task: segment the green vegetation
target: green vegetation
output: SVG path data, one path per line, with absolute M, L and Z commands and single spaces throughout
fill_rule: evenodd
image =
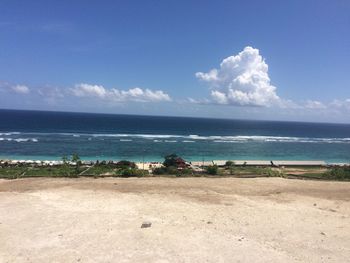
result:
M 117 177 L 118 176 L 125 177 L 141 177 L 145 175 L 146 173 L 146 171 L 141 170 L 134 168 L 129 168 L 125 169 L 121 169 L 116 172 Z M 148 170 L 147 173 L 148 175 Z
M 335 167 L 328 171 L 324 173 L 328 179 L 339 180 L 350 180 L 350 166 L 346 166 L 342 167 Z
M 182 159 L 182 158 L 175 154 L 171 154 L 164 157 L 164 159 L 163 166 L 161 167 L 156 168 L 152 171 L 154 175 L 169 175 L 182 176 L 193 175 L 193 171 L 189 167 L 185 160 Z
M 191 169 L 187 168 L 179 169 L 173 166 L 166 167 L 163 166 L 163 167 L 156 168 L 153 170 L 153 174 L 156 175 L 167 175 L 184 176 L 193 175 L 193 171 Z
M 61 165 L 63 166 L 45 167 L 29 167 L 25 172 L 22 177 L 46 177 L 44 176 L 51 177 L 78 177 L 79 172 L 83 171 L 81 170 L 77 170 L 76 167 L 67 166 L 65 165 Z
M 86 169 L 80 174 L 83 176 L 99 176 L 110 175 L 114 175 L 115 173 L 115 165 L 99 163 L 100 164 L 96 164 L 90 167 L 86 167 Z
M 10 167 L 9 166 L 2 168 L 0 166 L 0 178 L 12 179 L 19 178 L 26 170 L 26 168 L 24 167 Z
M 120 161 L 116 164 L 116 166 L 117 168 L 124 169 L 130 168 L 135 169 L 137 168 L 135 163 L 130 161 L 124 160 Z
M 184 176 L 195 176 L 216 175 L 242 177 L 254 177 L 258 176 L 267 177 L 277 177 L 306 179 L 329 180 L 350 181 L 350 166 L 339 166 L 328 168 L 319 166 L 309 167 L 297 166 L 299 167 L 275 167 L 247 166 L 246 163 L 242 165 L 237 165 L 232 161 L 227 161 L 224 166 L 211 165 L 204 167 L 204 171 L 193 169 L 191 165 L 175 154 L 166 156 L 162 166 L 153 169 L 152 174 L 157 175 Z M 84 164 L 76 153 L 71 156 L 62 156 L 62 164 L 56 165 L 47 165 L 43 162 L 29 164 L 23 163 L 12 164 L 8 162 L 3 162 L 0 166 L 0 178 L 12 179 L 30 177 L 72 177 L 87 176 L 102 177 L 106 176 L 121 177 L 140 177 L 149 175 L 148 170 L 139 170 L 134 162 L 123 160 L 116 163 L 103 161 L 92 164 Z
M 176 161 L 176 159 L 179 157 L 175 154 L 171 154 L 169 155 L 168 155 L 164 157 L 165 159 L 163 163 L 164 166 L 167 167 L 175 167 L 177 166 Z
M 207 167 L 206 170 L 208 174 L 213 175 L 217 175 L 219 171 L 218 166 L 216 165 L 211 165 Z
M 235 171 L 235 163 L 232 161 L 227 161 L 225 164 L 225 169 L 229 170 L 230 175 L 233 175 Z
M 71 160 L 74 164 L 75 162 L 75 174 L 79 174 L 79 169 L 82 163 L 80 157 L 79 158 L 78 154 L 74 153 L 72 156 Z

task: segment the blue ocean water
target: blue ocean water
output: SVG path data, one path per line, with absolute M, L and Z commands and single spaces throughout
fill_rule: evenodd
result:
M 157 161 L 162 160 L 165 155 L 175 152 L 190 161 L 226 159 L 249 160 L 255 159 L 264 160 L 324 160 L 330 162 L 350 162 L 350 124 L 336 124 L 235 120 L 195 118 L 142 116 L 52 112 L 28 111 L 0 110 L 0 159 L 39 159 L 44 160 L 61 159 L 62 156 L 77 153 L 84 159 L 93 160 L 99 159 L 112 160 L 120 159 Z

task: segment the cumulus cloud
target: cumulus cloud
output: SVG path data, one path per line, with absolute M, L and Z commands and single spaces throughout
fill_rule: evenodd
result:
M 206 73 L 200 72 L 196 72 L 196 77 L 200 80 L 209 83 L 212 89 L 211 96 L 214 102 L 221 104 L 229 104 L 243 106 L 270 106 L 275 104 L 282 103 L 279 97 L 276 93 L 276 87 L 271 85 L 268 73 L 268 65 L 260 54 L 258 49 L 247 46 L 244 50 L 237 54 L 226 58 L 222 61 L 218 69 L 213 69 Z
M 93 97 L 108 100 L 119 102 L 131 101 L 144 102 L 151 102 L 172 101 L 169 95 L 160 90 L 155 91 L 148 89 L 142 89 L 137 87 L 128 90 L 108 89 L 100 85 L 94 85 L 83 83 L 74 86 L 71 91 L 74 96 L 81 97 Z
M 11 89 L 13 91 L 16 93 L 21 94 L 27 94 L 31 91 L 30 90 L 27 86 L 23 85 L 14 85 L 16 86 L 12 86 Z

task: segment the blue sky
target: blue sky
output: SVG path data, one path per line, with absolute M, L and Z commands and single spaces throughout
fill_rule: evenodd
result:
M 0 108 L 99 112 L 141 114 L 285 120 L 340 122 L 350 122 L 350 5 L 347 0 L 272 1 L 28 1 L 0 0 Z

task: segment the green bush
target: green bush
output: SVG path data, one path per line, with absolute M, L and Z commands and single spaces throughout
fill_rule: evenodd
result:
M 177 168 L 173 166 L 166 167 L 162 166 L 164 167 L 159 167 L 152 170 L 154 171 L 152 171 L 154 175 L 177 175 L 175 176 L 188 175 L 193 174 L 193 172 L 192 170 L 188 168 L 178 169 Z
M 234 166 L 236 164 L 232 161 L 226 161 L 225 166 L 228 167 Z
M 265 168 L 261 170 L 261 174 L 265 175 L 269 177 L 283 177 L 283 172 L 279 171 L 280 170 L 276 170 L 269 168 Z
M 166 170 L 167 170 L 166 167 L 157 167 L 155 168 L 154 168 L 152 172 L 154 173 L 152 174 L 158 175 L 162 175 L 167 173 Z
M 350 166 L 346 166 L 342 167 L 335 167 L 325 173 L 326 176 L 332 179 L 341 180 L 350 180 Z
M 206 169 L 207 173 L 211 175 L 217 175 L 218 173 L 218 166 L 216 165 L 210 165 L 212 166 L 208 166 Z
M 235 163 L 232 161 L 226 161 L 225 165 L 225 169 L 229 170 L 230 175 L 233 175 L 235 172 Z
M 188 168 L 184 168 L 184 169 L 179 170 L 179 173 L 182 175 L 189 175 L 193 174 L 193 173 L 192 169 Z
M 153 174 L 158 175 L 164 175 L 168 174 L 171 175 L 175 175 L 179 174 L 179 170 L 176 167 L 172 166 L 166 167 L 162 166 L 164 167 L 160 167 L 153 169 Z
M 122 161 L 117 162 L 116 167 L 119 168 L 123 168 L 121 169 L 127 168 L 131 168 L 135 169 L 136 168 L 136 164 L 133 162 L 125 160 L 120 160 Z
M 127 169 L 123 169 L 119 171 L 119 175 L 123 177 L 140 177 L 145 175 L 145 171 L 144 170 L 140 170 L 135 168 L 125 168 Z

